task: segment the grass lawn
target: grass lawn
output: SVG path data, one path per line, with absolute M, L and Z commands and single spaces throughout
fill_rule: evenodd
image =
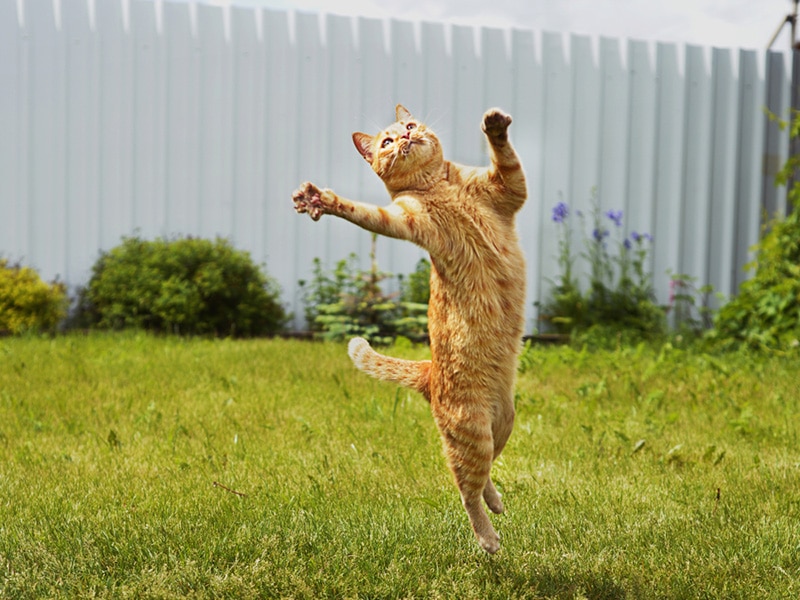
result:
M 526 355 L 518 387 L 516 430 L 493 472 L 508 512 L 492 518 L 503 539 L 500 553 L 489 557 L 476 544 L 446 466 L 427 404 L 418 396 L 359 374 L 350 364 L 344 346 L 280 340 L 204 341 L 128 334 L 0 339 L 0 597 L 5 598 L 671 598 L 800 598 L 800 366 L 796 358 L 712 357 L 686 350 L 637 348 L 595 353 L 563 347 L 534 349 Z M 395 355 L 424 358 L 426 348 L 397 348 Z

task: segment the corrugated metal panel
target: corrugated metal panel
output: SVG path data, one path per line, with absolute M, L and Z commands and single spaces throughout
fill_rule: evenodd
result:
M 678 47 L 660 43 L 656 45 L 656 65 L 657 93 L 654 114 L 657 124 L 655 162 L 655 195 L 652 200 L 655 207 L 655 217 L 651 232 L 655 237 L 653 263 L 654 283 L 659 299 L 668 299 L 669 287 L 664 275 L 667 271 L 682 272 L 681 262 L 680 241 L 682 237 L 681 217 L 684 183 L 685 164 L 684 157 L 686 143 L 684 122 L 685 114 L 685 86 L 678 55 Z
M 765 87 L 761 81 L 756 53 L 739 51 L 739 79 L 738 83 L 739 105 L 739 137 L 735 142 L 737 157 L 735 169 L 734 239 L 733 259 L 731 263 L 732 275 L 732 289 L 722 291 L 726 293 L 734 293 L 745 279 L 744 265 L 750 260 L 750 248 L 758 240 L 760 225 L 760 205 L 757 200 L 761 195 L 761 188 L 764 177 L 762 157 L 764 153 L 764 144 L 757 141 L 764 139 L 765 120 L 762 112 L 765 102 Z
M 700 48 L 517 30 L 508 31 L 393 21 L 231 8 L 228 30 L 219 7 L 132 1 L 127 25 L 119 2 L 97 2 L 96 27 L 91 28 L 86 3 L 63 3 L 61 25 L 56 24 L 51 3 L 26 1 L 24 24 L 19 25 L 14 1 L 0 5 L 0 254 L 36 267 L 48 280 L 57 276 L 74 286 L 85 284 L 96 256 L 130 234 L 225 236 L 254 256 L 281 283 L 287 304 L 300 316 L 298 279 L 308 279 L 315 256 L 330 265 L 354 251 L 366 262 L 370 235 L 330 216 L 317 223 L 293 213 L 289 195 L 300 182 L 308 179 L 348 197 L 381 204 L 388 200 L 384 187 L 351 145 L 351 131 L 374 132 L 392 120 L 394 104 L 402 103 L 437 129 L 449 159 L 468 164 L 487 163 L 487 149 L 478 125 L 483 111 L 494 104 L 508 109 L 515 118 L 511 134 L 526 167 L 530 196 L 518 223 L 528 261 L 530 330 L 535 326 L 533 301 L 543 298 L 557 274 L 558 233 L 550 219 L 550 208 L 561 200 L 587 212 L 593 187 L 604 209 L 624 209 L 626 231 L 651 232 L 656 239 L 651 258 L 655 286 L 662 302 L 669 296 L 667 271 L 686 273 L 731 294 L 743 279 L 742 266 L 758 234 L 761 206 L 773 211 L 786 205 L 770 179 L 786 155 L 786 134 L 764 120 L 765 103 L 786 118 L 790 77 L 782 54 Z M 377 251 L 382 269 L 407 274 L 424 252 L 406 243 L 382 238 Z
M 24 169 L 27 147 L 22 138 L 25 129 L 27 100 L 23 78 L 27 72 L 25 57 L 24 32 L 19 28 L 16 8 L 13 2 L 2 2 L 0 6 L 0 96 L 0 255 L 27 247 L 26 228 L 24 218 L 26 213 L 21 204 L 21 199 L 28 193 L 18 174 Z

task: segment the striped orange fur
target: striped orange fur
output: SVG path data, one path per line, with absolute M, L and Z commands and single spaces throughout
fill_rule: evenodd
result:
M 409 361 L 384 356 L 374 351 L 363 338 L 352 339 L 348 351 L 355 365 L 369 375 L 417 390 L 430 402 L 432 414 L 440 432 L 445 454 L 476 537 L 482 548 L 491 554 L 499 550 L 499 538 L 482 504 L 482 499 L 493 513 L 502 513 L 504 506 L 490 476 L 491 466 L 508 441 L 514 423 L 514 382 L 523 329 L 525 290 L 525 269 L 514 220 L 527 195 L 524 171 L 506 133 L 512 119 L 498 108 L 485 112 L 481 126 L 490 147 L 491 164 L 484 168 L 467 167 L 445 160 L 437 135 L 398 104 L 395 123 L 376 135 L 355 133 L 352 138 L 358 150 L 384 182 L 393 202 L 383 208 L 343 198 L 332 191 L 305 182 L 293 195 L 295 209 L 317 220 L 324 214 L 333 214 L 375 233 L 410 241 L 429 251 L 432 265 L 429 315 L 431 361 Z

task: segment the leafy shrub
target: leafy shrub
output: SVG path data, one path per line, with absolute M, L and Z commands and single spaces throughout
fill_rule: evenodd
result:
M 685 334 L 695 337 L 708 330 L 713 326 L 714 311 L 709 305 L 709 299 L 713 291 L 713 286 L 709 284 L 700 286 L 696 285 L 697 278 L 687 274 L 668 271 L 669 279 L 669 297 L 667 311 L 672 314 L 674 327 L 679 336 Z
M 322 322 L 317 319 L 322 313 L 320 307 L 327 307 L 339 303 L 342 298 L 357 295 L 357 283 L 360 277 L 357 267 L 357 256 L 351 253 L 348 257 L 337 262 L 332 272 L 328 272 L 324 269 L 321 259 L 317 257 L 313 259 L 312 278 L 310 282 L 301 279 L 298 283 L 303 291 L 304 314 L 307 325 L 312 332 L 322 332 L 325 328 Z
M 279 300 L 279 290 L 276 283 L 262 272 L 246 252 L 235 250 L 227 240 L 219 239 L 214 241 L 197 238 L 143 240 L 137 237 L 128 237 L 118 246 L 103 254 L 93 267 L 92 276 L 82 295 L 80 304 L 84 319 L 90 326 L 119 329 L 129 327 L 184 334 L 248 336 L 278 333 L 288 318 Z
M 743 342 L 752 347 L 776 350 L 800 346 L 800 190 L 796 184 L 790 195 L 795 203 L 793 212 L 786 218 L 773 220 L 768 230 L 756 247 L 757 255 L 755 261 L 747 266 L 755 272 L 755 276 L 741 284 L 738 295 L 720 309 L 714 321 L 715 328 L 709 335 L 710 339 L 725 346 Z
M 418 263 L 416 271 L 408 277 L 402 295 L 385 293 L 380 284 L 393 276 L 379 270 L 375 254 L 376 236 L 372 235 L 371 268 L 365 272 L 357 269 L 357 257 L 353 254 L 337 263 L 332 273 L 326 273 L 319 258 L 314 259 L 313 277 L 308 288 L 303 280 L 298 283 L 306 289 L 304 297 L 306 319 L 309 327 L 318 337 L 328 340 L 344 340 L 354 336 L 362 336 L 376 344 L 389 344 L 399 335 L 415 341 L 422 341 L 427 335 L 427 296 L 421 280 L 430 265 L 426 261 Z
M 558 261 L 561 273 L 558 282 L 552 286 L 548 299 L 540 305 L 541 313 L 558 333 L 580 334 L 593 329 L 602 331 L 602 337 L 625 331 L 627 336 L 652 338 L 664 335 L 666 324 L 664 311 L 656 302 L 650 274 L 645 267 L 652 239 L 650 234 L 633 232 L 627 237 L 622 236 L 623 211 L 608 210 L 602 214 L 595 196 L 593 203 L 591 234 L 587 236 L 583 213 L 576 212 L 584 239 L 584 251 L 576 257 L 572 245 L 574 221 L 570 207 L 561 201 L 553 209 L 552 220 L 559 229 L 559 250 Z M 589 282 L 584 290 L 574 273 L 574 265 L 579 257 L 588 262 Z M 616 254 L 609 249 L 610 238 L 616 239 Z M 609 220 L 614 227 L 609 229 Z
M 0 259 L 0 332 L 18 334 L 28 331 L 52 331 L 66 315 L 68 303 L 65 285 L 55 282 L 50 284 L 43 282 L 39 276 L 33 269 L 16 265 L 10 265 L 7 260 Z
M 800 154 L 789 157 L 775 178 L 778 185 L 786 185 L 794 179 L 794 183 L 788 192 L 787 198 L 793 208 L 786 218 L 776 217 L 766 224 L 762 238 L 754 247 L 756 255 L 754 261 L 747 265 L 746 269 L 755 271 L 754 276 L 740 285 L 738 295 L 720 309 L 714 321 L 714 328 L 708 335 L 712 343 L 725 347 L 744 343 L 751 347 L 767 350 L 783 350 L 800 347 L 800 183 L 797 179 L 797 174 L 800 169 Z M 790 138 L 795 139 L 800 136 L 800 112 L 796 111 L 790 128 Z M 779 121 L 780 128 L 787 128 L 790 124 L 773 114 L 768 114 L 770 119 Z

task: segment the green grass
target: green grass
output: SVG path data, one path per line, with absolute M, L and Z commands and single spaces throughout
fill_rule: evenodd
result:
M 0 340 L 0 597 L 5 598 L 722 598 L 796 598 L 800 596 L 800 367 L 796 360 L 739 355 L 717 358 L 686 350 L 642 348 L 593 353 L 564 348 L 535 349 L 526 356 L 526 369 L 518 384 L 516 429 L 494 472 L 508 512 L 493 519 L 504 544 L 497 556 L 487 556 L 476 544 L 446 468 L 428 406 L 420 397 L 361 375 L 349 363 L 344 346 L 276 340 L 203 341 L 124 334 Z M 395 354 L 423 358 L 426 350 L 407 348 Z

